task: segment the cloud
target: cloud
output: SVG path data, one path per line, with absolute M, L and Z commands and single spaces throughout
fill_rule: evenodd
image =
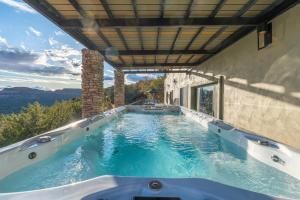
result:
M 51 65 L 47 66 L 47 62 L 43 62 L 44 54 L 32 52 L 15 48 L 10 48 L 6 50 L 0 50 L 0 69 L 5 70 L 19 72 L 33 73 L 42 74 L 73 74 L 73 72 L 68 69 L 65 68 L 60 66 Z
M 4 38 L 0 36 L 0 46 L 4 46 L 7 47 L 8 45 L 7 40 Z
M 18 10 L 19 10 L 30 13 L 34 14 L 37 13 L 36 11 L 29 6 L 23 2 L 12 0 L 0 0 L 0 3 L 2 3 L 14 8 Z
M 150 77 L 148 74 L 143 75 L 141 74 L 127 74 L 126 76 L 126 80 L 129 82 L 137 82 L 143 80 L 147 80 L 155 78 L 156 77 L 151 75 Z
M 50 88 L 54 88 L 73 87 L 80 87 L 81 61 L 81 51 L 73 48 L 67 45 L 63 45 L 60 43 L 56 45 L 52 46 L 52 48 L 41 51 L 35 51 L 29 50 L 22 42 L 19 48 L 11 46 L 5 38 L 1 37 L 0 54 L 0 85 L 27 86 L 45 86 Z M 104 71 L 108 74 L 104 74 L 104 87 L 113 85 L 114 76 L 113 71 Z M 104 69 L 107 70 L 107 65 Z
M 26 50 L 27 48 L 23 42 L 20 44 L 21 49 Z
M 145 74 L 136 74 L 136 76 L 141 77 L 142 80 L 148 80 L 157 78 L 159 75 L 160 74 L 143 73 Z
M 8 63 L 2 64 L 0 61 L 0 69 L 3 70 L 18 72 L 27 73 L 37 74 L 46 75 L 55 75 L 72 74 L 72 72 L 67 69 L 63 68 L 65 67 L 53 66 L 47 67 L 40 65 L 33 65 L 25 64 L 17 63 L 19 64 L 13 63 Z
M 105 81 L 108 80 L 114 80 L 114 78 L 112 76 L 104 75 L 104 79 Z
M 66 45 L 63 45 L 56 49 L 52 49 L 46 50 L 44 52 L 44 58 L 40 58 L 41 61 L 46 61 L 47 63 L 44 62 L 45 65 L 49 65 L 49 63 L 57 63 L 66 68 L 68 68 L 72 71 L 76 71 L 76 73 L 79 73 L 80 71 L 81 63 L 81 59 L 79 59 L 81 56 L 81 52 Z
M 81 60 L 78 58 L 81 56 L 80 51 L 76 50 L 65 45 L 60 46 L 58 49 L 51 49 L 40 52 L 29 51 L 29 50 L 21 47 L 21 48 L 10 47 L 5 39 L 1 37 L 1 44 L 5 44 L 0 46 L 0 69 L 10 71 L 26 73 L 35 74 L 51 75 L 49 74 L 58 75 L 67 75 L 78 76 L 80 73 Z
M 39 37 L 43 34 L 41 32 L 30 26 L 29 28 L 28 28 L 31 33 L 38 37 Z M 28 34 L 28 33 L 27 32 L 27 34 Z
M 48 39 L 49 44 L 52 46 L 59 44 L 59 42 L 51 37 Z
M 143 80 L 143 78 L 134 74 L 129 74 L 126 76 L 126 80 L 130 82 L 136 82 L 142 80 Z
M 55 35 L 57 36 L 61 36 L 66 34 L 61 31 L 55 31 Z
M 14 87 L 44 87 L 50 89 L 72 88 L 80 88 L 80 79 L 75 79 L 71 76 L 54 76 L 44 75 L 30 74 L 26 73 L 9 71 L 3 70 L 0 69 L 0 88 L 5 88 L 9 86 Z
M 64 58 L 70 56 L 81 56 L 81 52 L 80 51 L 70 47 L 67 45 L 61 45 L 58 49 L 54 49 L 46 50 L 47 54 L 50 56 L 61 58 Z
M 114 71 L 109 69 L 105 71 L 107 71 L 108 72 L 114 74 Z
M 0 50 L 0 62 L 4 62 L 23 63 L 27 63 L 35 61 L 39 56 L 38 54 L 23 50 L 22 50 L 15 48 L 6 48 L 8 49 L 4 49 Z

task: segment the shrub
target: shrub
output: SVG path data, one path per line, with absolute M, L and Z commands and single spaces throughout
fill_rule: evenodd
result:
M 80 119 L 81 115 L 81 103 L 80 99 L 74 99 L 67 101 L 57 102 L 53 105 L 49 107 L 43 106 L 36 102 L 30 105 L 23 109 L 23 111 L 17 114 L 4 115 L 0 115 L 0 147 L 8 145 L 27 138 L 34 136 L 53 129 L 57 128 L 73 121 Z

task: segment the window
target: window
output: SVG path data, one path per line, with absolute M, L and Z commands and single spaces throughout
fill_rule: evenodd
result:
M 180 88 L 180 106 L 188 107 L 188 87 L 186 86 L 187 87 Z
M 193 110 L 197 110 L 197 91 L 198 87 L 191 87 L 191 107 L 189 107 Z
M 213 99 L 214 86 L 212 85 L 208 86 L 200 87 L 198 89 L 198 109 L 199 111 L 213 116 L 214 114 L 213 103 L 214 103 Z
M 169 98 L 169 104 L 173 104 L 173 89 L 170 93 Z
M 191 87 L 191 91 L 190 108 L 197 111 L 205 113 L 210 115 L 215 116 L 217 107 L 218 99 L 218 93 L 216 92 L 218 87 L 216 83 L 211 83 L 211 84 L 195 86 L 196 87 Z

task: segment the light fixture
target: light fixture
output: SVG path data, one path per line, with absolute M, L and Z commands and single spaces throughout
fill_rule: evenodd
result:
M 272 43 L 272 23 L 264 23 L 257 26 L 257 36 L 258 50 L 260 50 L 268 46 Z

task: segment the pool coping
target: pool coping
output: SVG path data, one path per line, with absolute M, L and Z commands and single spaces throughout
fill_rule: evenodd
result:
M 242 199 L 253 200 L 278 200 L 284 198 L 274 197 L 227 185 L 202 178 L 158 178 L 136 177 L 132 177 L 110 176 L 106 175 L 71 184 L 44 189 L 30 191 L 11 193 L 0 193 L 0 199 L 10 200 L 29 199 L 33 200 L 52 199 L 70 199 L 93 200 L 100 199 L 123 200 L 125 196 L 129 199 L 135 196 L 152 197 L 179 197 L 183 200 L 197 200 L 201 199 L 224 200 L 238 200 Z M 151 189 L 148 184 L 152 181 L 158 181 L 162 184 L 162 189 Z

